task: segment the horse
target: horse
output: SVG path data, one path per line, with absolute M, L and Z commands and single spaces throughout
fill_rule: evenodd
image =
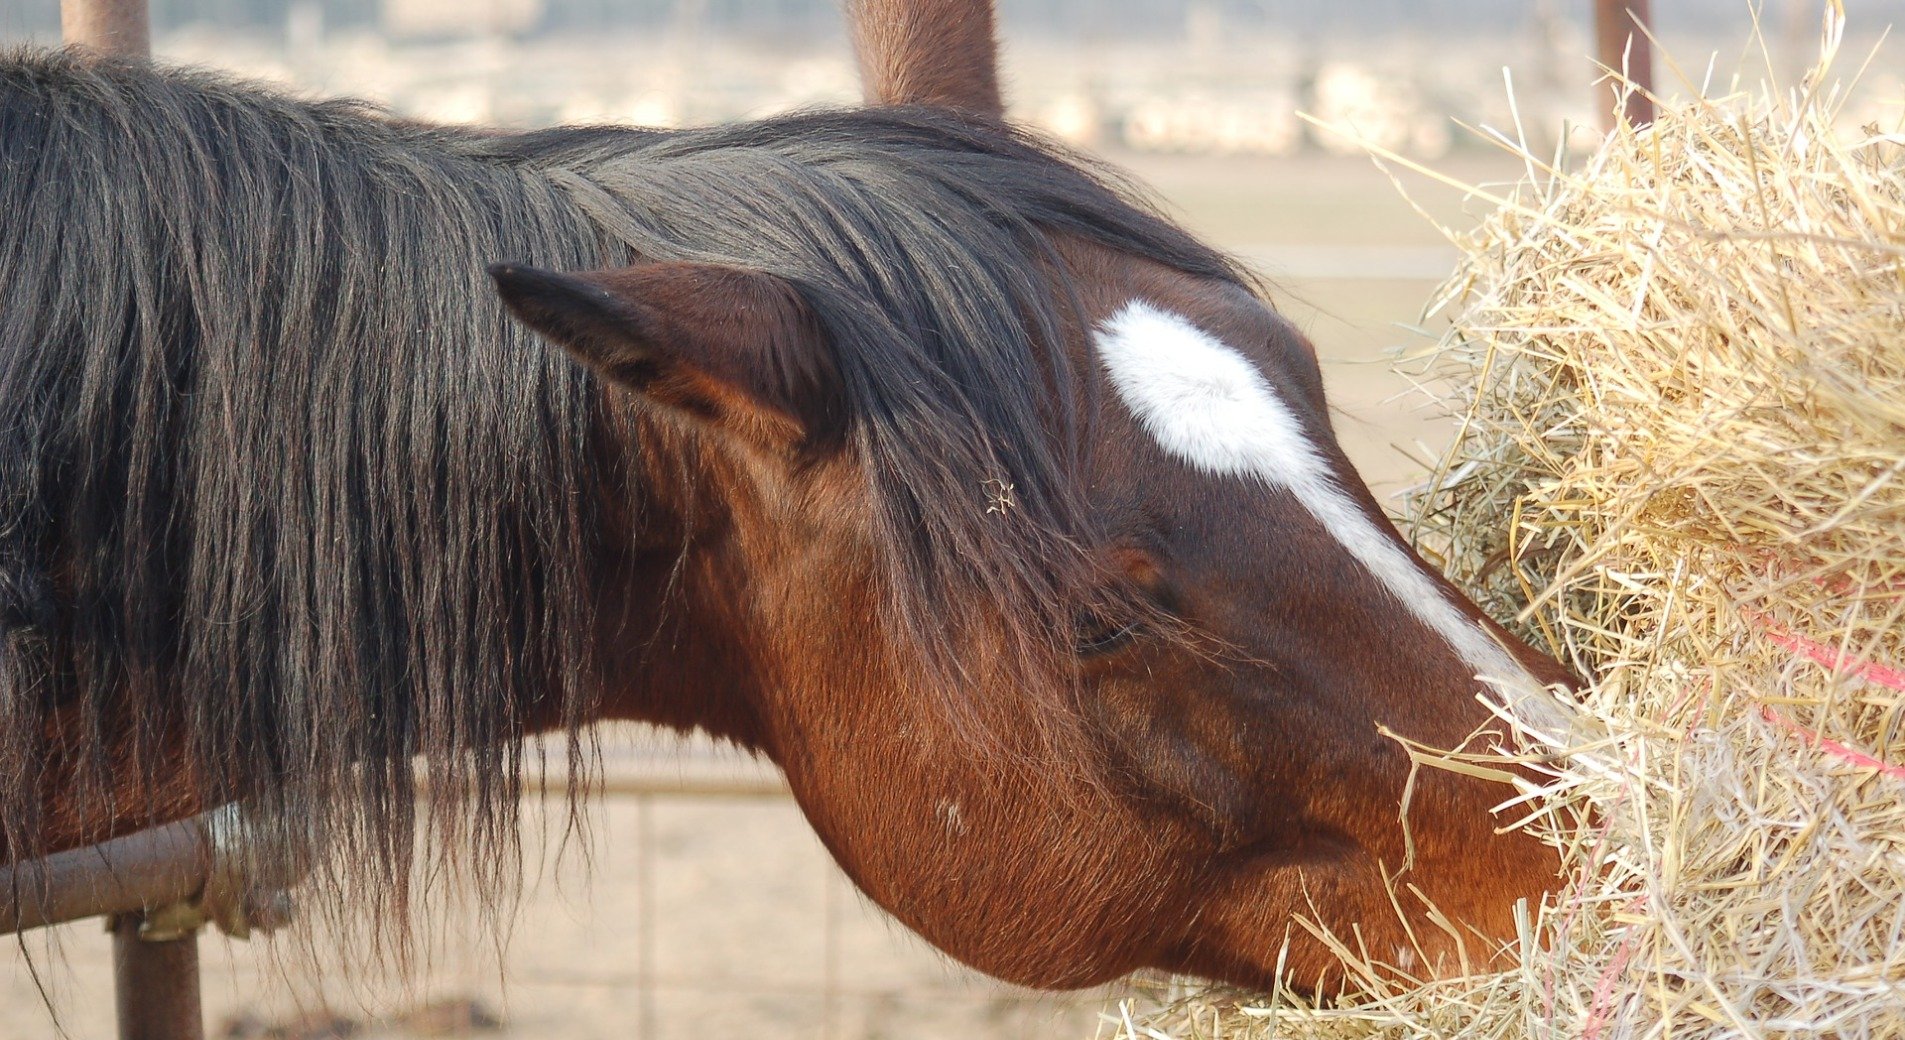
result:
M 866 2 L 855 9 L 872 106 L 678 131 L 583 126 L 518 132 L 408 123 L 348 101 L 303 101 L 210 74 L 29 50 L 0 59 L 0 431 L 0 861 L 17 862 L 241 800 L 273 848 L 339 865 L 313 882 L 375 916 L 408 908 L 442 870 L 489 894 L 519 883 L 517 797 L 537 772 L 526 736 L 565 733 L 573 797 L 586 788 L 591 722 L 624 718 L 709 734 L 772 760 L 838 865 L 872 901 L 950 956 L 1012 983 L 1086 987 L 1146 966 L 1247 985 L 1342 983 L 1321 930 L 1352 934 L 1400 970 L 1447 971 L 1462 940 L 1396 891 L 1406 884 L 1487 943 L 1514 937 L 1514 905 L 1553 886 L 1558 854 L 1492 817 L 1500 786 L 1412 764 L 1380 727 L 1430 746 L 1504 737 L 1496 712 L 1527 709 L 1567 672 L 1483 616 L 1400 539 L 1335 442 L 1314 349 L 1238 266 L 1150 209 L 1116 175 L 1002 121 L 990 5 Z

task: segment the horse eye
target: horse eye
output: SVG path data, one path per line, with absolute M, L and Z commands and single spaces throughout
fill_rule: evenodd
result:
M 1080 657 L 1101 656 L 1117 650 L 1130 643 L 1143 626 L 1137 621 L 1116 624 L 1092 614 L 1087 613 L 1080 616 L 1077 630 L 1078 634 L 1075 649 Z

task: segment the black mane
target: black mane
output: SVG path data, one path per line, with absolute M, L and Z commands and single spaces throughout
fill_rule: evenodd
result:
M 602 397 L 588 375 L 505 319 L 483 272 L 498 259 L 572 271 L 655 258 L 737 264 L 789 278 L 813 306 L 838 355 L 858 451 L 885 507 L 896 624 L 927 645 L 944 645 L 942 603 L 1016 603 L 1035 616 L 1071 581 L 1062 558 L 1087 530 L 1071 473 L 1076 411 L 1050 394 L 1071 384 L 1056 329 L 1071 302 L 1053 286 L 1050 235 L 1073 234 L 1204 277 L 1237 279 L 1227 262 L 1090 174 L 1009 129 L 926 110 L 815 112 L 719 128 L 666 132 L 589 127 L 506 134 L 405 124 L 353 103 L 303 101 L 203 74 L 92 62 L 64 53 L 20 52 L 0 61 L 0 859 L 33 855 L 50 719 L 92 759 L 79 800 L 111 798 L 110 720 L 137 719 L 138 767 L 154 778 L 178 766 L 154 760 L 165 733 L 185 733 L 193 762 L 214 792 L 245 795 L 356 853 L 352 900 L 405 899 L 414 803 L 411 756 L 429 756 L 434 783 L 473 793 L 460 815 L 436 817 L 479 885 L 508 882 L 523 726 L 531 714 L 579 724 L 589 713 L 591 568 L 601 490 L 588 462 Z M 1015 524 L 987 520 L 987 479 L 1014 486 Z

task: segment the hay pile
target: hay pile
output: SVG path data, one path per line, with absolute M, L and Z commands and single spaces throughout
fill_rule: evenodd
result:
M 1437 301 L 1455 320 L 1432 358 L 1463 432 L 1411 509 L 1415 537 L 1497 617 L 1518 617 L 1521 634 L 1594 678 L 1576 734 L 1546 734 L 1567 752 L 1551 786 L 1517 811 L 1591 810 L 1583 828 L 1546 816 L 1570 863 L 1571 886 L 1530 916 L 1516 972 L 1379 991 L 1353 1008 L 1205 993 L 1127 1020 L 1126 1037 L 1905 1037 L 1905 135 L 1834 124 L 1846 99 L 1828 73 L 1840 30 L 1833 20 L 1820 67 L 1791 94 L 1715 97 L 1666 107 L 1651 130 L 1616 132 L 1578 172 L 1551 170 L 1529 155 L 1531 176 L 1465 244 L 1466 261 Z

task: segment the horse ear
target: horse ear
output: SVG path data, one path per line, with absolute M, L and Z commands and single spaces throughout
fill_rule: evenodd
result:
M 1002 118 L 1004 109 L 999 83 L 998 49 L 992 0 L 848 0 L 847 9 L 866 100 L 871 105 L 923 104 L 955 109 L 996 119 Z
M 494 264 L 488 269 L 505 304 L 515 316 L 609 380 L 669 406 L 773 440 L 813 443 L 836 440 L 843 431 L 845 407 L 832 355 L 808 305 L 791 284 L 771 274 L 718 265 L 682 262 L 652 262 L 619 269 L 563 274 L 515 264 Z

